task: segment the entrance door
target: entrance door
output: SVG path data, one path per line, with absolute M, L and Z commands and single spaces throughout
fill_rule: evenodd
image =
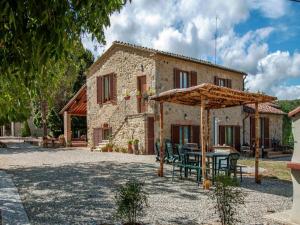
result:
M 225 125 L 220 125 L 219 128 L 219 144 L 222 145 L 226 145 L 234 147 L 235 149 L 239 151 L 240 149 L 240 126 L 232 126 L 228 125 L 224 126 Z
M 141 94 L 143 97 L 143 94 L 147 92 L 146 76 L 139 76 L 137 79 L 137 89 Z M 137 99 L 138 101 L 138 113 L 141 113 L 146 112 L 147 109 L 146 100 L 143 99 L 145 98 L 141 98 Z
M 94 128 L 93 131 L 93 147 L 95 147 L 99 145 L 99 144 L 102 140 L 102 129 L 100 128 Z
M 154 117 L 148 117 L 147 122 L 147 154 L 151 154 L 150 155 L 154 154 Z

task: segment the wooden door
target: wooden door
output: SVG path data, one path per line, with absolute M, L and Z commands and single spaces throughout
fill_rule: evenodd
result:
M 219 144 L 221 145 L 226 144 L 225 141 L 225 126 L 220 125 L 219 128 Z
M 102 143 L 102 129 L 100 128 L 94 128 L 93 131 L 93 147 L 94 147 L 98 146 L 101 141 Z
M 137 86 L 138 90 L 142 95 L 146 93 L 147 91 L 147 89 L 146 76 L 140 76 L 138 77 Z M 146 112 L 147 108 L 147 104 L 146 103 L 147 99 L 146 101 L 143 97 L 138 99 L 138 113 L 141 113 Z
M 154 117 L 148 117 L 147 122 L 147 154 L 151 155 L 154 154 Z
M 256 131 L 255 124 L 255 119 L 254 117 L 250 117 L 250 143 L 249 143 L 251 147 L 255 145 L 255 135 Z
M 264 133 L 263 135 L 264 139 L 264 146 L 265 148 L 269 148 L 270 147 L 270 143 L 269 130 L 269 118 L 263 118 L 264 126 L 263 125 L 264 129 L 263 131 Z

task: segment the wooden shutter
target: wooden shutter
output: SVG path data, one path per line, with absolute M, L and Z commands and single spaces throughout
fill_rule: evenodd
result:
M 190 142 L 199 144 L 200 142 L 199 138 L 200 136 L 200 126 L 192 126 L 192 141 Z
M 264 118 L 264 146 L 265 148 L 269 148 L 270 146 L 269 130 L 269 118 Z
M 215 85 L 219 85 L 218 82 L 218 77 L 216 75 L 214 78 L 214 83 Z
M 191 86 L 196 86 L 197 84 L 197 72 L 195 71 L 191 71 L 190 74 Z
M 100 76 L 98 77 L 97 78 L 97 84 L 96 88 L 97 96 L 97 104 L 102 104 L 102 86 L 103 88 L 102 83 L 102 77 Z
M 112 103 L 116 104 L 117 102 L 117 78 L 116 74 L 111 74 L 110 77 L 110 98 L 112 102 Z
M 220 125 L 219 128 L 219 144 L 221 145 L 225 144 L 225 126 Z
M 231 79 L 227 79 L 227 86 L 228 88 L 232 88 L 232 83 Z
M 179 70 L 176 68 L 174 68 L 174 88 L 180 88 L 180 70 Z
M 234 144 L 235 150 L 236 148 L 239 152 L 240 150 L 240 145 L 241 147 L 240 140 L 240 126 L 235 126 L 234 129 Z
M 180 142 L 179 137 L 180 139 L 180 126 L 178 125 L 171 125 L 171 139 L 173 144 L 179 144 Z

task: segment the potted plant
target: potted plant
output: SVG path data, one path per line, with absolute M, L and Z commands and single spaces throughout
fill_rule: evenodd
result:
M 142 96 L 144 100 L 148 100 L 149 97 L 148 92 L 144 92 L 142 95 Z
M 139 154 L 139 140 L 138 139 L 134 139 L 133 143 L 134 147 L 135 154 Z
M 108 150 L 107 146 L 105 146 L 101 148 L 101 151 L 104 152 L 108 152 Z
M 132 154 L 133 152 L 133 142 L 134 141 L 130 140 L 128 142 L 128 153 Z
M 115 196 L 116 211 L 115 216 L 116 218 L 121 220 L 122 224 L 123 225 L 140 225 L 142 224 L 138 222 L 138 218 L 142 216 L 144 212 L 144 208 L 149 206 L 148 205 L 148 196 L 146 192 L 144 190 L 144 184 L 140 182 L 135 179 L 131 179 L 126 183 L 119 188 Z
M 148 96 L 151 96 L 155 94 L 155 92 L 153 88 L 149 87 L 148 90 Z
M 108 143 L 106 146 L 106 147 L 108 151 L 108 152 L 112 152 L 113 150 L 113 144 L 112 143 Z
M 60 146 L 64 146 L 65 144 L 65 139 L 63 134 L 61 134 L 61 136 L 60 134 L 58 138 Z
M 137 91 L 136 94 L 137 99 L 141 99 L 142 97 L 141 92 L 139 91 Z
M 130 98 L 130 93 L 126 90 L 124 98 L 125 100 L 129 100 Z

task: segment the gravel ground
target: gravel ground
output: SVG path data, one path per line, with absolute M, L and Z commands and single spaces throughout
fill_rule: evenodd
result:
M 149 207 L 146 211 L 143 221 L 144 224 L 167 225 L 183 225 L 216 224 L 217 217 L 214 211 L 212 202 L 209 198 L 210 192 L 200 189 L 194 181 L 176 179 L 172 183 L 171 174 L 171 167 L 167 165 L 165 171 L 166 177 L 162 178 L 157 176 L 158 163 L 154 162 L 154 156 L 140 156 L 118 153 L 107 153 L 91 152 L 84 148 L 68 149 L 44 149 L 20 143 L 9 144 L 10 149 L 0 149 L 0 168 L 4 169 L 11 174 L 18 189 L 30 220 L 31 224 L 118 224 L 112 220 L 114 209 L 113 197 L 117 187 L 131 177 L 135 177 L 145 182 L 145 187 L 149 195 Z M 241 219 L 241 224 L 267 224 L 263 216 L 290 208 L 292 201 L 292 183 L 275 180 L 263 180 L 262 186 L 255 184 L 252 178 L 246 177 L 242 184 L 243 191 L 247 194 L 245 206 L 241 207 L 238 215 Z M 276 224 L 272 222 L 268 224 Z

